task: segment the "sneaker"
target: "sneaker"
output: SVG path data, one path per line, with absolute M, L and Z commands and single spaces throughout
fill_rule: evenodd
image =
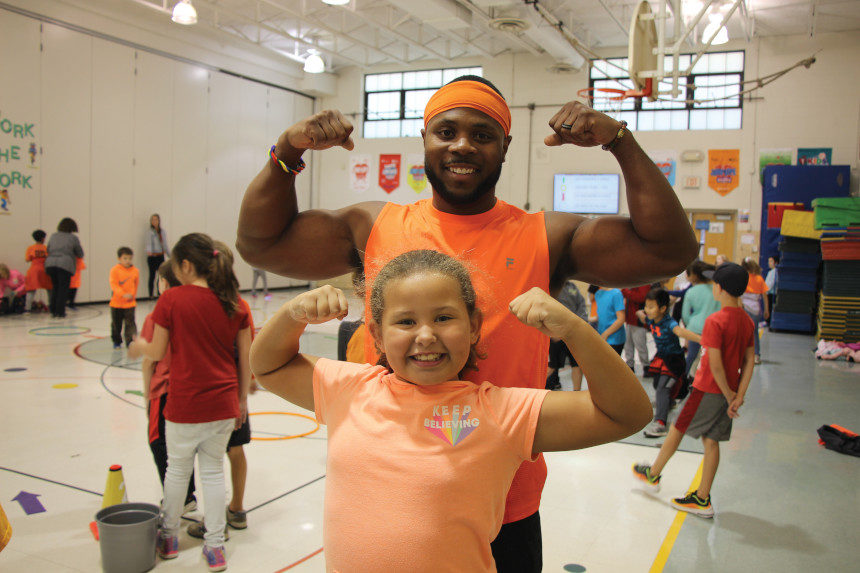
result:
M 113 345 L 113 349 L 120 349 L 122 348 L 122 344 L 120 343 L 121 344 L 114 343 Z
M 209 570 L 214 572 L 218 572 L 226 570 L 227 566 L 223 547 L 211 547 L 207 545 L 204 545 L 203 550 L 203 555 L 207 562 Z
M 196 498 L 192 498 L 185 503 L 182 514 L 183 515 L 187 514 L 196 510 L 198 506 Z
M 661 486 L 660 485 L 661 476 L 651 476 L 651 466 L 646 464 L 634 464 L 632 470 L 636 478 L 641 481 L 641 485 L 648 490 L 655 492 L 659 492 Z
M 245 529 L 248 527 L 247 520 L 246 511 L 231 511 L 227 506 L 226 511 L 227 524 L 235 529 Z
M 195 522 L 189 525 L 186 530 L 189 536 L 200 539 L 204 539 L 207 530 L 203 521 L 198 521 L 200 522 Z M 224 536 L 225 541 L 229 540 L 229 528 L 225 525 Z
M 708 518 L 712 518 L 714 514 L 714 510 L 709 495 L 707 499 L 700 499 L 696 491 L 688 493 L 685 497 L 672 499 L 671 504 L 675 509 L 695 514 L 701 517 Z
M 272 300 L 272 295 L 268 294 L 264 296 L 264 300 L 268 301 Z
M 160 531 L 159 530 L 157 542 L 157 554 L 163 559 L 175 559 L 178 555 L 178 535 L 168 535 Z
M 760 355 L 756 355 L 754 360 L 754 364 L 759 365 L 757 364 L 761 364 L 762 360 Z
M 660 437 L 668 435 L 668 429 L 665 422 L 654 420 L 644 431 L 644 435 L 647 437 Z

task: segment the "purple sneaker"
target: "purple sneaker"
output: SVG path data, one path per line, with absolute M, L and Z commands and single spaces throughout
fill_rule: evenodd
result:
M 218 572 L 226 570 L 227 566 L 223 547 L 211 547 L 207 545 L 204 545 L 203 550 L 203 555 L 206 559 L 209 570 L 214 572 Z
M 157 554 L 163 559 L 173 559 L 178 557 L 178 535 L 168 535 L 160 531 L 159 530 L 157 542 Z

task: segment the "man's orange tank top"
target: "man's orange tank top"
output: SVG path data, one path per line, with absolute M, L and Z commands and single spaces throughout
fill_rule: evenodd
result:
M 366 323 L 370 323 L 369 298 L 373 281 L 384 264 L 402 253 L 417 249 L 433 249 L 453 256 L 466 264 L 476 290 L 478 308 L 484 313 L 479 348 L 487 358 L 478 362 L 479 370 L 470 372 L 463 377 L 477 383 L 488 381 L 500 387 L 544 388 L 547 369 L 549 338 L 533 328 L 523 325 L 509 311 L 509 301 L 534 286 L 549 291 L 549 253 L 543 213 L 529 214 L 500 200 L 487 212 L 472 216 L 453 215 L 436 210 L 429 199 L 408 205 L 386 204 L 375 221 L 367 242 L 365 255 L 366 299 Z M 505 523 L 521 520 L 538 511 L 546 474 L 546 467 L 542 454 L 536 461 L 523 463 L 513 482 L 506 501 Z M 368 336 L 365 343 L 366 358 L 373 364 L 377 358 L 372 337 Z

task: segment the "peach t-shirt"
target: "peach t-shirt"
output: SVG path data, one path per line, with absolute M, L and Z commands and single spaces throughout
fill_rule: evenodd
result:
M 369 298 L 373 282 L 384 264 L 402 253 L 415 249 L 434 249 L 466 262 L 477 294 L 477 305 L 483 316 L 479 348 L 487 357 L 478 360 L 478 370 L 466 373 L 465 377 L 478 385 L 487 380 L 500 387 L 545 388 L 549 338 L 536 329 L 522 324 L 509 310 L 509 302 L 534 286 L 549 292 L 549 254 L 544 213 L 527 213 L 499 199 L 488 212 L 468 216 L 445 213 L 434 208 L 430 199 L 406 205 L 386 204 L 376 220 L 367 242 L 364 261 L 366 281 L 366 324 L 371 322 Z M 523 465 L 510 488 L 504 523 L 522 520 L 538 511 L 542 489 L 546 478 L 546 466 L 542 456 L 533 463 Z M 372 337 L 368 336 L 364 346 L 367 362 L 376 363 L 376 355 Z
M 521 462 L 532 459 L 532 448 L 540 410 L 547 391 L 521 388 L 500 388 L 487 382 L 479 385 L 466 381 L 450 381 L 434 386 L 417 386 L 400 380 L 381 367 L 318 359 L 313 378 L 316 420 L 328 426 L 327 484 L 325 497 L 324 538 L 327 571 L 359 572 L 432 571 L 471 572 L 496 571 L 490 545 L 502 526 L 507 491 Z

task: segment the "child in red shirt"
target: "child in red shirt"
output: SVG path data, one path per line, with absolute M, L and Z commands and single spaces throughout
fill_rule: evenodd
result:
M 137 340 L 129 347 L 129 358 L 145 355 L 153 361 L 162 360 L 169 347 L 171 353 L 170 386 L 164 414 L 168 459 L 164 490 L 163 518 L 156 548 L 163 559 L 178 557 L 178 533 L 183 505 L 195 457 L 198 461 L 204 501 L 204 522 L 207 530 L 203 549 L 210 571 L 226 570 L 226 560 L 224 555 L 225 497 L 223 458 L 230 435 L 234 429 L 240 427 L 247 415 L 247 397 L 251 382 L 248 360 L 251 337 L 247 313 L 238 307 L 238 283 L 232 268 L 232 256 L 226 246 L 201 233 L 192 233 L 181 238 L 172 251 L 173 269 L 182 286 L 170 289 L 160 297 L 153 313 L 155 325 L 152 342 Z M 234 358 L 234 348 L 238 349 L 239 365 Z
M 160 361 L 154 361 L 144 356 L 142 363 L 143 384 L 143 393 L 149 422 L 148 427 L 149 446 L 163 487 L 167 466 L 167 446 L 165 436 L 165 424 L 164 409 L 166 405 L 168 388 L 170 364 L 170 349 Z M 158 269 L 158 292 L 162 293 L 173 287 L 182 286 L 173 271 L 170 261 L 164 261 Z M 195 494 L 194 475 L 192 471 L 187 492 L 183 514 L 194 510 L 197 506 Z M 151 312 L 145 318 L 140 334 L 142 339 L 151 342 L 155 327 L 155 323 Z
M 723 263 L 714 271 L 704 271 L 706 278 L 713 280 L 713 297 L 721 303 L 721 310 L 706 318 L 700 341 L 704 352 L 697 371 L 691 393 L 683 409 L 672 426 L 653 464 L 633 464 L 634 476 L 648 489 L 659 492 L 661 472 L 678 447 L 684 434 L 702 438 L 705 448 L 702 477 L 697 489 L 680 498 L 672 499 L 672 505 L 677 509 L 708 518 L 714 515 L 710 492 L 719 462 L 719 441 L 730 440 L 733 419 L 737 417 L 750 383 L 755 362 L 753 332 L 757 328 L 744 310 L 740 299 L 747 287 L 749 276 L 746 270 L 734 263 Z

